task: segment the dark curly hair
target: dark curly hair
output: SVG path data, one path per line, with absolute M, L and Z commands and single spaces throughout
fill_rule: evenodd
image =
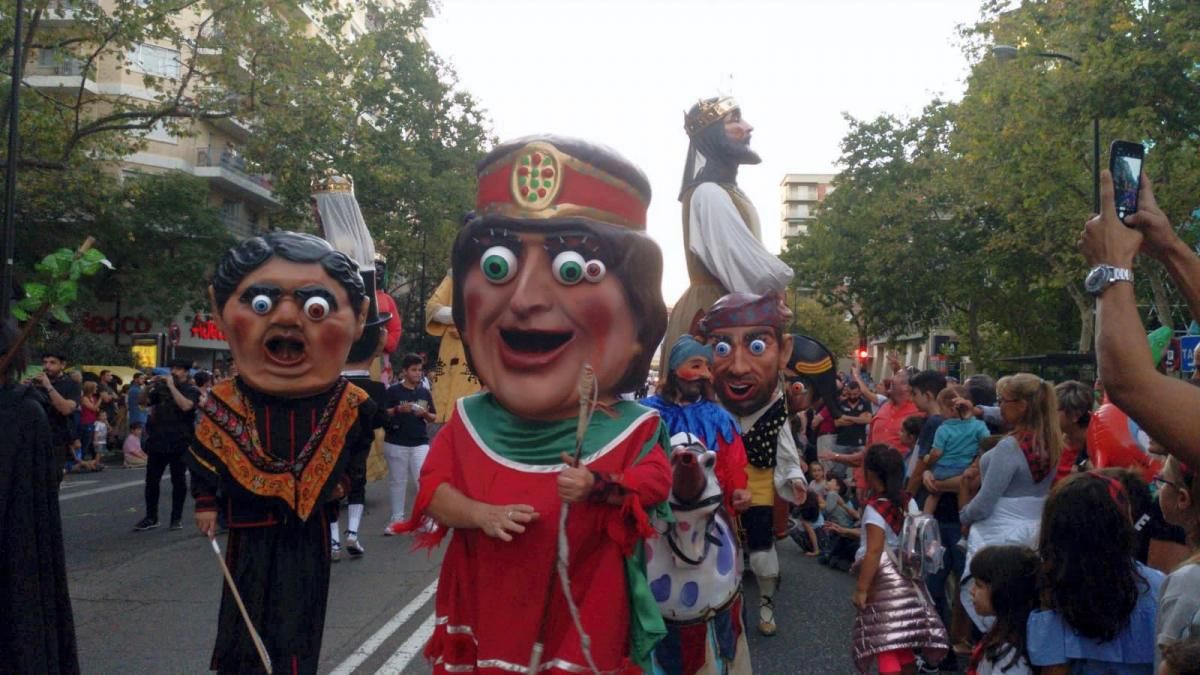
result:
M 989 588 L 996 622 L 981 640 L 983 654 L 1002 671 L 1012 667 L 1028 657 L 1026 635 L 1027 616 L 1038 607 L 1038 577 L 1040 562 L 1036 553 L 1027 547 L 1006 545 L 983 547 L 971 560 L 970 573 L 977 583 L 985 583 Z
M 890 502 L 903 510 L 907 510 L 907 501 L 904 497 L 904 460 L 899 451 L 884 444 L 873 444 L 866 449 L 864 464 L 864 471 L 879 478 L 885 487 L 883 496 L 887 498 Z
M 334 249 L 327 241 L 309 234 L 284 231 L 273 231 L 263 235 L 244 240 L 228 250 L 221 258 L 211 279 L 211 285 L 218 312 L 222 311 L 229 298 L 246 277 L 274 257 L 296 263 L 319 263 L 329 276 L 342 285 L 347 293 L 351 308 L 356 317 L 361 314 L 361 303 L 366 294 L 362 279 L 358 272 L 356 263 L 343 253 Z
M 1054 487 L 1044 506 L 1038 548 L 1042 560 L 1041 583 L 1043 605 L 1055 611 L 1076 631 L 1085 637 L 1101 642 L 1112 641 L 1126 626 L 1139 599 L 1139 586 L 1148 590 L 1148 584 L 1135 566 L 1136 539 L 1127 499 L 1119 483 L 1110 478 L 1092 473 L 1071 475 Z M 1112 489 L 1119 489 L 1120 504 L 1113 494 Z

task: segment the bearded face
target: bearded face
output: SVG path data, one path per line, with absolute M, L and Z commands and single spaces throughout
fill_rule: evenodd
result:
M 753 165 L 761 162 L 759 155 L 750 148 L 753 126 L 744 120 L 739 109 L 734 109 L 727 114 L 722 122 L 711 124 L 693 138 L 699 152 L 709 161 L 720 164 L 743 165 Z

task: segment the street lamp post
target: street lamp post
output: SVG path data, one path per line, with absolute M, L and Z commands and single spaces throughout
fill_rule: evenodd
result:
M 1094 115 L 1092 120 L 1093 142 L 1093 165 L 1092 169 L 1093 187 L 1093 213 L 1100 213 L 1100 194 L 1099 185 L 1100 163 L 1100 131 L 1098 115 Z M 994 57 L 1001 62 L 1006 62 L 1014 59 L 1020 54 L 1020 49 L 1014 46 L 1001 44 L 993 47 L 991 51 Z M 1069 55 L 1057 52 L 1039 51 L 1033 54 L 1039 57 L 1068 61 L 1077 67 L 1083 66 L 1079 60 Z
M 0 255 L 0 322 L 7 321 L 10 315 L 12 295 L 12 279 L 15 242 L 15 194 L 18 153 L 18 107 L 23 61 L 22 46 L 23 14 L 23 0 L 16 0 L 14 21 L 13 60 L 11 72 L 11 91 L 9 105 L 7 160 L 4 188 L 5 202 L 3 217 L 3 249 Z

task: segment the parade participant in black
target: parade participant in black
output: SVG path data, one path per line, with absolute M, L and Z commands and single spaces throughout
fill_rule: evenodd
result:
M 170 361 L 170 375 L 154 379 L 143 391 L 142 402 L 151 409 L 147 430 L 146 450 L 148 457 L 145 490 L 146 515 L 134 528 L 137 532 L 159 527 L 158 506 L 162 476 L 166 469 L 170 469 L 172 488 L 172 504 L 170 516 L 170 529 L 181 529 L 183 507 L 187 494 L 185 452 L 192 440 L 196 409 L 201 397 L 200 389 L 188 382 L 190 361 L 179 359 Z
M 661 363 L 667 361 L 666 352 L 683 333 L 696 333 L 696 322 L 713 303 L 726 294 L 736 292 L 759 294 L 783 292 L 792 280 L 793 271 L 764 247 L 761 241 L 761 228 L 755 207 L 737 185 L 739 166 L 758 164 L 762 159 L 749 147 L 753 128 L 742 116 L 741 108 L 732 97 L 722 96 L 700 100 L 686 113 L 684 126 L 690 140 L 679 199 L 682 204 L 684 251 L 690 285 L 671 310 Z
M 218 484 L 230 529 L 226 560 L 252 622 L 261 634 L 272 663 L 293 673 L 317 672 L 329 585 L 330 553 L 325 505 L 347 471 L 359 471 L 365 458 L 359 450 L 362 435 L 370 435 L 375 408 L 365 392 L 340 376 L 352 343 L 362 335 L 368 303 L 358 271 L 351 260 L 317 237 L 289 232 L 274 232 L 242 242 L 225 254 L 213 275 L 210 291 L 214 317 L 227 338 L 240 376 L 216 386 L 202 406 L 190 455 L 198 528 L 210 537 L 215 535 Z M 211 667 L 222 672 L 254 672 L 263 668 L 228 587 L 222 598 L 218 631 Z
M 23 347 L 16 347 L 18 332 L 14 324 L 0 324 L 0 358 L 13 349 L 18 350 L 0 376 L 0 496 L 0 673 L 79 673 L 75 633 L 67 580 L 58 493 L 62 461 L 52 450 L 52 431 L 36 390 L 17 383 L 27 364 Z
M 373 239 L 365 222 L 355 196 L 353 178 L 329 169 L 311 183 L 315 217 L 324 237 L 334 248 L 347 255 L 356 264 L 367 297 L 371 300 L 362 336 L 352 344 L 342 375 L 368 393 L 380 412 L 372 424 L 375 429 L 382 427 L 385 419 L 382 413 L 386 397 L 386 385 L 371 375 L 371 369 L 384 349 L 389 336 L 386 328 L 392 320 L 392 314 L 378 311 L 376 256 Z M 366 552 L 357 535 L 365 505 L 366 466 L 361 473 L 356 470 L 349 473 L 341 491 L 347 498 L 348 523 L 346 549 L 352 557 L 360 557 Z M 338 561 L 341 553 L 338 518 L 341 504 L 335 500 L 329 504 L 331 560 Z M 373 433 L 359 439 L 365 445 L 357 451 L 369 453 L 375 438 Z
M 78 439 L 77 416 L 81 403 L 82 393 L 80 384 L 65 374 L 66 358 L 64 354 L 49 350 L 42 355 L 42 371 L 28 383 L 39 389 L 51 431 L 51 441 L 55 460 L 63 467 L 66 463 L 75 461 L 71 445 Z

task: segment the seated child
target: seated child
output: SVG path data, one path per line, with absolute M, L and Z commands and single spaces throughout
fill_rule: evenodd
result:
M 826 491 L 822 501 L 822 514 L 824 521 L 821 533 L 824 539 L 819 562 L 848 570 L 854 558 L 859 542 L 858 522 L 861 517 L 859 511 L 846 501 L 846 496 L 851 491 L 842 480 L 831 476 L 825 483 Z
M 124 468 L 134 468 L 146 466 L 147 460 L 147 456 L 141 446 L 141 440 L 144 430 L 144 425 L 139 422 L 134 422 L 130 424 L 130 431 L 123 444 Z
M 806 550 L 805 555 L 809 557 L 819 556 L 824 546 L 823 537 L 817 531 L 823 524 L 822 512 L 825 489 L 825 477 L 824 466 L 818 461 L 814 461 L 809 464 L 808 481 L 808 496 L 804 505 L 792 508 L 797 518 L 797 524 L 803 531 L 803 535 L 807 543 L 797 540 L 798 544 Z
M 935 433 L 932 449 L 925 459 L 927 468 L 931 469 L 935 480 L 946 480 L 962 474 L 971 465 L 978 453 L 981 440 L 989 435 L 987 425 L 975 417 L 969 405 L 957 400 L 966 398 L 968 392 L 962 385 L 950 385 L 938 394 L 938 403 L 945 412 L 953 411 L 953 415 L 946 418 Z M 924 502 L 924 513 L 933 514 L 938 502 L 938 496 L 930 495 Z

